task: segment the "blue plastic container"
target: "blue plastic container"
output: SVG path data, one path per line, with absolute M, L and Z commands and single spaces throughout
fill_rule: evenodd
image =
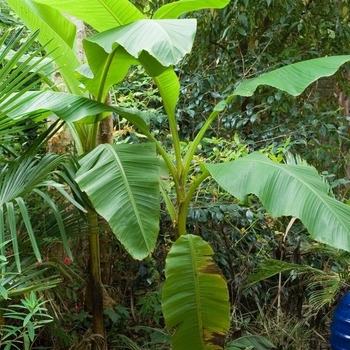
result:
M 334 312 L 333 320 L 330 326 L 331 335 L 330 336 L 330 343 L 333 350 L 350 350 L 350 292 L 348 292 L 340 301 Z

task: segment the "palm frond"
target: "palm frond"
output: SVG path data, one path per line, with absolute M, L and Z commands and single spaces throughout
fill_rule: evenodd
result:
M 38 268 L 35 262 L 32 258 L 27 258 L 23 260 L 24 270 L 20 273 L 17 269 L 16 263 L 10 264 L 5 255 L 0 254 L 0 302 L 30 292 L 40 292 L 52 288 L 62 281 L 58 276 L 51 273 L 46 274 L 46 272 L 50 266 Z M 8 248 L 10 240 L 0 243 L 0 248 Z
M 0 228 L 3 227 L 4 231 L 0 237 L 3 241 L 9 236 L 11 237 L 14 257 L 19 271 L 21 270 L 20 253 L 18 244 L 19 240 L 18 235 L 19 231 L 26 231 L 29 237 L 35 256 L 39 263 L 42 261 L 38 244 L 36 238 L 36 234 L 31 223 L 31 214 L 26 202 L 35 192 L 39 196 L 53 214 L 58 225 L 64 247 L 68 256 L 72 259 L 72 254 L 70 249 L 65 227 L 61 213 L 61 211 L 52 198 L 60 196 L 84 212 L 84 209 L 67 191 L 63 184 L 55 181 L 56 175 L 56 169 L 62 165 L 66 160 L 67 156 L 61 155 L 47 154 L 41 160 L 34 157 L 23 157 L 14 162 L 9 163 L 2 170 L 0 174 Z M 24 230 L 19 230 L 19 222 L 23 222 L 24 226 Z
M 250 349 L 265 350 L 272 349 L 276 348 L 269 340 L 264 337 L 256 335 L 250 335 L 241 337 L 240 338 L 230 342 L 226 345 L 225 350 L 231 350 Z
M 318 310 L 327 305 L 331 305 L 334 301 L 336 295 L 339 291 L 344 282 L 339 274 L 332 272 L 317 274 L 313 276 L 309 279 L 308 288 L 309 292 L 308 297 L 309 304 L 313 309 Z
M 37 230 L 33 223 L 33 213 L 28 205 L 28 201 L 32 196 L 36 195 L 40 203 L 45 203 L 46 208 L 52 213 L 58 226 L 62 241 L 67 254 L 72 259 L 69 243 L 60 209 L 56 204 L 56 198 L 61 197 L 84 212 L 84 208 L 67 192 L 67 185 L 56 181 L 63 178 L 58 170 L 66 161 L 68 157 L 49 154 L 39 159 L 36 152 L 46 139 L 59 126 L 58 122 L 41 134 L 25 154 L 13 161 L 8 161 L 0 170 L 0 236 L 1 242 L 11 237 L 12 245 L 12 251 L 17 269 L 21 271 L 20 245 L 24 240 L 20 234 L 26 231 L 36 259 L 41 264 L 40 246 L 37 240 Z M 20 99 L 24 94 L 46 80 L 51 86 L 49 77 L 54 71 L 52 60 L 47 58 L 49 54 L 42 55 L 43 47 L 28 53 L 38 36 L 38 32 L 33 33 L 30 37 L 22 41 L 22 29 L 10 37 L 8 32 L 0 40 L 0 136 L 7 135 L 13 130 L 17 132 L 27 127 L 20 124 L 29 117 L 20 115 L 14 119 L 9 117 L 11 110 L 25 103 Z M 0 253 L 5 255 L 5 249 L 1 246 Z M 74 188 L 72 180 L 69 185 Z M 31 115 L 32 120 L 36 116 Z
M 10 128 L 17 125 L 16 133 L 18 130 L 18 124 L 27 118 L 23 116 L 16 119 L 10 118 L 8 115 L 11 110 L 17 107 L 19 103 L 23 103 L 18 99 L 26 92 L 41 84 L 44 80 L 51 86 L 50 76 L 54 71 L 52 60 L 48 60 L 48 54 L 42 56 L 42 48 L 39 48 L 27 55 L 28 49 L 32 46 L 38 35 L 38 32 L 33 33 L 30 37 L 23 42 L 21 40 L 23 29 L 15 33 L 11 39 L 6 42 L 8 38 L 8 32 L 0 39 L 0 135 L 8 134 Z M 13 50 L 19 46 L 16 51 Z M 11 109 L 7 107 L 11 105 Z

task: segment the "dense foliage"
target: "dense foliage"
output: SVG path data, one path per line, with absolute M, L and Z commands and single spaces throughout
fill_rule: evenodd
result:
M 217 252 L 217 258 L 230 282 L 235 320 L 241 320 L 232 327 L 235 335 L 247 331 L 264 334 L 279 347 L 285 349 L 309 348 L 316 349 L 327 348 L 327 327 L 329 320 L 329 308 L 346 289 L 348 279 L 346 269 L 348 256 L 310 242 L 303 227 L 296 223 L 287 231 L 288 220 L 275 220 L 266 215 L 260 203 L 253 198 L 243 205 L 229 201 L 226 193 L 218 192 L 216 187 L 208 187 L 199 193 L 191 211 L 193 227 L 211 240 Z M 279 66 L 309 58 L 343 54 L 350 28 L 347 23 L 348 3 L 340 1 L 305 2 L 265 1 L 232 1 L 225 9 L 199 14 L 199 28 L 195 47 L 192 54 L 180 69 L 183 84 L 179 115 L 186 137 L 199 127 L 219 97 L 231 92 L 232 86 L 245 77 L 252 76 Z M 313 85 L 298 99 L 265 87 L 252 97 L 237 100 L 225 115 L 220 116 L 203 146 L 201 155 L 213 159 L 226 160 L 251 150 L 263 148 L 278 160 L 287 151 L 299 154 L 323 174 L 337 197 L 344 198 L 347 192 L 348 122 L 338 101 L 339 92 L 347 87 L 346 67 L 334 78 L 327 78 Z M 278 262 L 269 260 L 264 266 L 260 265 L 261 259 L 268 258 L 316 267 L 318 271 L 304 271 L 299 275 L 293 266 L 277 278 L 257 283 L 247 289 L 247 279 L 257 265 L 261 267 L 261 278 L 279 270 Z M 315 337 L 311 327 L 316 327 L 323 336 Z
M 182 237 L 168 255 L 168 278 L 180 262 L 184 267 L 189 262 L 180 253 L 196 244 L 196 263 L 202 264 L 212 255 L 227 280 L 230 301 L 231 327 L 226 340 L 226 349 L 248 348 L 251 344 L 268 350 L 273 344 L 279 349 L 326 349 L 331 309 L 347 288 L 349 254 L 312 240 L 302 223 L 290 217 L 275 219 L 268 214 L 259 199 L 251 195 L 239 200 L 232 197 L 211 179 L 206 179 L 196 190 L 188 208 L 186 229 L 189 234 Z M 231 94 L 242 79 L 256 76 L 281 66 L 311 58 L 343 54 L 350 35 L 347 1 L 322 1 L 321 5 L 313 1 L 263 1 L 235 0 L 223 9 L 201 10 L 185 15 L 198 20 L 197 37 L 191 54 L 174 68 L 181 82 L 180 97 L 176 111 L 182 156 L 190 149 L 191 143 L 219 101 Z M 259 87 L 254 96 L 235 98 L 206 132 L 194 154 L 188 174 L 188 186 L 194 183 L 203 170 L 199 163 L 229 162 L 261 149 L 274 161 L 305 166 L 305 160 L 320 170 L 330 195 L 346 202 L 348 190 L 348 120 L 338 99 L 341 92 L 347 93 L 347 67 L 343 66 L 336 77 L 319 80 L 297 98 L 267 86 Z M 53 208 L 48 196 L 42 196 L 39 191 L 27 204 L 35 236 L 20 240 L 21 257 L 31 254 L 33 246 L 38 261 L 40 252 L 46 252 L 47 260 L 37 265 L 38 275 L 31 277 L 35 260 L 16 259 L 17 265 L 23 265 L 24 286 L 30 277 L 50 286 L 58 285 L 49 291 L 35 290 L 37 297 L 32 293 L 21 299 L 28 315 L 36 315 L 35 324 L 21 312 L 16 299 L 2 301 L 2 309 L 7 321 L 2 333 L 14 328 L 13 339 L 23 339 L 28 348 L 84 349 L 89 343 L 98 342 L 98 337 L 88 331 L 92 326 L 91 310 L 93 298 L 89 293 L 88 271 L 89 267 L 87 242 L 80 237 L 87 225 L 83 214 L 71 209 L 58 192 Z M 140 262 L 132 260 L 123 248 L 127 246 L 130 254 L 139 254 L 138 246 L 134 253 L 122 237 L 118 243 L 104 219 L 97 221 L 102 240 L 102 263 L 104 314 L 109 348 L 170 349 L 170 334 L 165 328 L 161 305 L 165 258 L 177 234 L 166 207 L 169 203 L 162 201 L 160 232 L 153 255 Z M 110 99 L 123 108 L 135 107 L 146 111 L 151 124 L 150 134 L 159 140 L 173 163 L 177 161 L 170 137 L 171 129 L 156 86 L 143 67 L 132 67 L 124 81 L 114 88 Z M 62 165 L 57 159 L 56 169 L 44 185 L 53 186 L 57 180 L 70 186 L 75 199 L 65 194 L 73 203 L 77 201 L 90 210 L 91 204 L 80 192 L 73 180 L 89 195 L 91 202 L 101 189 L 98 180 L 106 170 L 93 157 L 109 161 L 114 154 L 111 147 L 96 149 L 78 163 L 74 159 Z M 114 139 L 120 150 L 119 159 L 131 157 L 125 144 L 135 144 L 133 154 L 141 154 L 145 137 L 122 110 L 114 109 Z M 16 161 L 33 157 L 32 137 L 25 129 L 15 129 L 9 138 L 2 136 L 3 172 Z M 155 184 L 145 169 L 154 162 L 150 152 L 148 158 L 133 159 L 144 176 L 143 185 L 149 189 Z M 14 214 L 8 231 L 15 235 L 15 225 L 28 228 L 28 221 L 19 207 L 16 212 L 7 203 L 5 208 Z M 7 26 L 17 25 L 21 21 L 6 5 L 1 6 L 0 21 Z M 163 2 L 135 1 L 138 8 L 149 16 L 153 15 Z M 168 179 L 169 174 L 161 167 L 164 189 L 169 192 L 169 201 L 176 202 L 176 188 Z M 44 127 L 28 129 L 44 141 Z M 36 75 L 30 88 L 40 89 L 38 82 L 49 78 Z M 27 51 L 39 56 L 43 54 L 32 41 Z M 45 161 L 45 150 L 41 145 L 34 157 Z M 15 249 L 2 247 L 1 262 Z M 109 216 L 112 208 L 106 206 L 99 214 Z M 84 177 L 87 172 L 94 175 L 95 189 L 90 184 L 91 177 Z M 67 250 L 66 230 L 69 234 L 72 253 Z M 210 245 L 206 245 L 190 234 L 204 238 Z M 171 294 L 171 285 L 167 284 L 164 293 Z M 117 184 L 121 174 L 111 174 Z M 34 339 L 34 331 L 42 327 L 41 333 Z M 137 229 L 128 223 L 130 234 Z M 110 186 L 104 195 L 113 195 Z M 35 217 L 41 209 L 42 221 Z M 207 284 L 204 276 L 198 283 Z M 59 275 L 61 282 L 49 274 Z M 2 287 L 0 295 L 7 300 Z M 120 225 L 120 216 L 114 226 Z

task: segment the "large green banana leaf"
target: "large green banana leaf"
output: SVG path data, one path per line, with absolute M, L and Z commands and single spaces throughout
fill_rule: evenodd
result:
M 168 67 L 176 64 L 182 59 L 184 55 L 190 52 L 194 40 L 196 29 L 196 20 L 149 20 L 145 19 L 134 22 L 127 25 L 116 27 L 94 35 L 84 40 L 84 46 L 86 54 L 91 70 L 84 73 L 81 69 L 79 72 L 87 78 L 91 75 L 91 81 L 85 84 L 89 91 L 99 98 L 106 95 L 107 90 L 113 85 L 121 81 L 126 74 L 130 65 L 137 63 L 141 64 L 149 75 L 154 77 L 159 75 Z M 118 45 L 122 46 L 122 51 Z
M 244 80 L 236 87 L 233 93 L 228 96 L 225 100 L 219 102 L 212 113 L 213 117 L 217 115 L 229 103 L 237 96 L 252 96 L 258 87 L 262 85 L 270 86 L 284 91 L 294 96 L 300 95 L 308 86 L 320 78 L 333 75 L 339 68 L 342 65 L 350 60 L 350 55 L 343 55 L 339 56 L 332 56 L 307 60 L 282 67 L 253 78 Z
M 47 5 L 60 11 L 71 15 L 82 20 L 86 23 L 90 25 L 99 32 L 123 25 L 145 18 L 145 16 L 128 0 L 83 0 L 85 1 L 77 0 L 35 0 L 35 2 Z
M 136 144 L 112 145 L 106 144 L 100 145 L 80 160 L 80 167 L 77 173 L 76 181 L 82 191 L 86 192 L 95 209 L 109 224 L 116 236 L 130 254 L 137 259 L 143 259 L 153 250 L 158 235 L 160 206 L 159 195 L 159 160 L 156 155 L 154 144 L 149 143 L 145 144 Z
M 103 117 L 102 112 L 114 112 L 131 121 L 144 132 L 148 129 L 149 117 L 145 114 L 135 108 L 124 108 L 111 106 L 80 96 L 57 92 L 47 91 L 43 92 L 39 91 L 28 91 L 23 94 L 19 94 L 19 98 L 16 94 L 11 95 L 7 100 L 1 101 L 0 105 L 1 115 L 5 115 L 11 118 L 15 121 L 19 121 L 25 118 L 30 117 L 40 120 L 52 112 L 56 114 L 61 119 L 68 122 L 95 123 Z
M 212 259 L 213 251 L 209 245 L 198 236 L 189 234 L 180 237 L 173 245 L 167 257 L 165 270 L 166 280 L 163 287 L 162 298 L 162 306 L 167 328 L 174 331 L 171 342 L 174 350 L 189 349 L 193 350 L 216 349 L 223 349 L 225 341 L 225 336 L 229 328 L 230 320 L 227 284 L 219 269 Z
M 73 47 L 76 33 L 76 27 L 62 14 L 70 14 L 80 19 L 89 24 L 95 29 L 99 31 L 103 31 L 141 19 L 145 17 L 136 7 L 127 0 L 102 0 L 78 1 L 58 1 L 8 0 L 9 5 L 13 8 L 27 26 L 34 31 L 40 28 L 41 34 L 39 38 L 42 45 L 46 45 L 50 39 L 50 42 L 47 47 L 49 51 L 59 48 L 52 55 L 56 62 L 69 90 L 74 93 L 80 95 L 82 94 L 79 84 L 74 72 L 80 65 Z M 100 84 L 96 85 L 96 80 L 91 83 L 97 92 L 93 91 L 92 87 L 85 86 L 88 90 L 92 91 L 93 95 L 97 97 Z M 89 79 L 89 73 L 86 69 L 81 69 L 79 76 L 82 75 Z M 101 81 L 101 76 L 95 74 L 95 79 Z M 96 51 L 95 54 L 99 58 L 101 52 Z M 97 62 L 101 66 L 101 60 Z
M 255 78 L 244 80 L 233 92 L 232 96 L 252 96 L 258 86 L 263 85 L 271 86 L 287 92 L 288 93 L 295 96 L 301 94 L 306 89 L 308 85 L 322 77 L 333 75 L 341 65 L 350 60 L 350 55 L 343 55 L 341 56 L 334 56 L 312 59 L 285 66 L 264 74 Z
M 90 25 L 99 32 L 134 22 L 146 17 L 139 11 L 128 0 L 91 0 L 82 2 L 78 0 L 37 0 L 36 1 L 53 7 L 63 12 L 68 13 L 82 20 Z M 113 83 L 118 83 L 124 76 L 128 65 L 133 63 L 129 58 L 116 55 L 111 62 L 106 60 L 106 55 L 101 49 L 98 49 L 90 54 L 89 61 L 91 72 L 87 66 L 79 70 L 80 77 L 85 86 L 94 96 L 103 100 L 107 90 Z M 177 102 L 179 93 L 179 86 L 178 79 L 172 68 L 168 68 L 164 73 L 160 74 L 159 65 L 151 58 L 153 57 L 145 52 L 139 58 L 139 62 L 143 65 L 147 73 L 156 77 L 155 81 L 160 91 L 167 113 L 173 124 L 175 123 L 174 116 L 175 106 Z M 190 5 L 191 10 L 188 3 L 184 8 L 180 6 L 182 12 L 192 10 L 196 8 L 202 8 L 203 1 L 199 6 L 198 0 Z M 209 5 L 215 7 L 223 7 L 224 2 L 220 0 L 217 5 L 211 2 Z M 101 82 L 101 73 L 109 73 L 102 75 L 106 80 Z M 87 42 L 85 46 L 86 51 L 90 51 Z M 132 45 L 132 41 L 128 37 L 127 43 Z M 157 74 L 150 70 L 155 66 Z M 101 62 L 108 62 L 107 66 L 101 64 Z M 121 59 L 130 61 L 121 63 Z M 174 18 L 174 11 L 170 18 Z M 161 54 L 166 54 L 165 49 Z M 160 17 L 165 18 L 164 14 Z M 95 70 L 92 66 L 96 66 Z
M 313 167 L 302 165 L 281 164 L 272 161 L 266 156 L 257 151 L 249 155 L 231 162 L 219 164 L 205 164 L 205 166 L 221 187 L 236 197 L 242 199 L 248 194 L 254 194 L 259 197 L 266 209 L 272 216 L 277 217 L 284 215 L 297 217 L 301 220 L 310 233 L 317 241 L 328 244 L 334 247 L 350 251 L 350 207 L 327 195 L 327 187 Z
M 183 56 L 191 51 L 192 46 L 196 30 L 196 20 L 192 19 L 160 20 L 143 19 L 123 26 L 116 27 L 89 37 L 86 41 L 93 43 L 104 48 L 107 53 L 112 53 L 116 44 L 123 46 L 126 51 L 135 58 L 139 58 L 141 52 L 146 51 L 164 66 L 166 67 L 177 64 L 183 57 Z
M 202 9 L 213 8 L 222 8 L 226 6 L 229 2 L 229 0 L 180 0 L 182 1 L 177 1 L 169 3 L 163 6 L 156 11 L 153 17 L 154 19 L 169 18 L 177 18 L 181 15 L 185 13 L 194 11 Z

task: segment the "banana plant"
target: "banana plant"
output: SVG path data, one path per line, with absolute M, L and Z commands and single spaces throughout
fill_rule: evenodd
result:
M 76 175 L 76 181 L 82 190 L 88 194 L 89 200 L 85 202 L 90 230 L 89 234 L 91 277 L 94 298 L 93 309 L 94 332 L 104 337 L 102 298 L 99 263 L 99 241 L 97 227 L 97 213 L 104 217 L 117 237 L 134 258 L 145 258 L 154 248 L 159 228 L 159 160 L 154 149 L 163 150 L 154 143 L 148 146 L 140 145 L 124 147 L 112 145 L 100 145 L 96 148 L 96 139 L 99 123 L 111 109 L 102 104 L 106 100 L 109 88 L 123 79 L 131 64 L 141 64 L 149 75 L 153 77 L 163 99 L 165 109 L 168 114 L 174 142 L 178 168 L 174 167 L 168 156 L 164 158 L 174 174 L 180 172 L 181 157 L 175 115 L 175 107 L 179 92 L 179 83 L 172 67 L 181 60 L 191 49 L 196 29 L 196 20 L 174 19 L 183 13 L 207 7 L 203 1 L 182 1 L 157 12 L 154 19 L 148 19 L 128 1 L 94 0 L 82 3 L 78 1 L 22 1 L 8 0 L 9 4 L 32 31 L 40 29 L 38 37 L 47 50 L 54 50 L 59 46 L 60 54 L 52 53 L 71 94 L 63 97 L 57 92 L 38 93 L 38 92 L 27 93 L 20 97 L 20 103 L 15 105 L 7 104 L 6 115 L 15 118 L 23 114 L 37 114 L 39 104 L 42 119 L 51 111 L 68 123 L 76 142 L 78 153 L 85 156 L 80 159 L 80 167 Z M 62 12 L 72 15 L 91 25 L 99 33 L 83 41 L 88 63 L 78 68 L 74 47 L 74 38 L 72 26 Z M 133 121 L 151 136 L 148 127 L 148 121 L 144 114 L 134 110 L 128 111 L 115 107 L 113 111 Z M 225 6 L 229 0 L 209 1 L 208 6 L 216 8 Z M 101 192 L 109 195 L 101 200 Z M 93 99 L 86 99 L 87 91 Z M 117 201 L 121 204 L 114 206 L 110 204 Z M 139 176 L 139 172 L 146 173 L 145 177 Z M 55 102 L 61 99 L 60 106 Z M 92 187 L 92 179 L 96 179 Z
M 171 21 L 165 18 L 175 18 L 185 12 L 202 8 L 209 2 L 185 0 L 173 2 L 162 7 L 154 15 L 154 20 L 148 20 L 127 1 L 62 1 L 46 0 L 24 1 L 30 10 L 21 15 L 20 1 L 6 0 L 33 30 L 44 20 L 42 15 L 47 6 L 59 16 L 64 11 L 87 22 L 100 33 L 86 39 L 84 44 L 88 62 L 77 70 L 77 76 L 95 100 L 84 97 L 84 92 L 74 95 L 52 92 L 23 94 L 25 107 L 17 106 L 8 113 L 12 119 L 27 113 L 52 111 L 64 120 L 75 125 L 81 123 L 90 124 L 91 132 L 86 155 L 80 160 L 80 167 L 76 175 L 76 182 L 88 196 L 90 201 L 87 205 L 92 222 L 97 222 L 93 215 L 93 209 L 108 221 L 117 237 L 134 258 L 142 258 L 153 250 L 159 217 L 158 188 L 159 184 L 178 237 L 168 255 L 165 272 L 167 277 L 163 290 L 163 311 L 168 329 L 173 332 L 172 343 L 174 349 L 223 349 L 229 325 L 229 307 L 227 287 L 223 276 L 214 263 L 210 246 L 199 237 L 187 232 L 186 223 L 188 208 L 194 194 L 202 182 L 211 175 L 224 189 L 239 198 L 251 193 L 257 195 L 272 215 L 292 215 L 301 219 L 314 239 L 350 251 L 350 210 L 348 206 L 329 197 L 326 189 L 316 170 L 310 167 L 275 163 L 259 153 L 254 153 L 230 163 L 220 164 L 201 164 L 202 173 L 193 181 L 188 181 L 194 154 L 206 131 L 215 119 L 235 97 L 252 95 L 259 85 L 269 85 L 283 90 L 293 95 L 298 95 L 311 83 L 321 77 L 331 75 L 344 63 L 350 60 L 350 56 L 328 57 L 294 64 L 243 82 L 235 89 L 231 95 L 216 106 L 192 142 L 186 154 L 182 157 L 175 112 L 179 91 L 179 83 L 172 67 L 191 47 L 195 28 L 192 21 L 175 20 Z M 147 113 L 134 109 L 127 109 L 103 104 L 109 88 L 123 79 L 130 64 L 142 64 L 158 87 L 168 119 L 176 162 L 150 131 Z M 174 202 L 157 178 L 159 163 L 152 146 L 138 145 L 122 148 L 111 145 L 101 145 L 95 147 L 96 124 L 105 117 L 107 111 L 113 111 L 132 122 L 151 142 L 166 164 L 175 187 L 176 197 Z M 133 220 L 133 235 L 128 234 L 128 219 Z M 224 7 L 227 1 L 215 1 L 214 7 Z M 136 155 L 147 157 L 147 167 Z M 63 35 L 61 27 L 60 37 L 66 44 L 69 40 Z M 95 325 L 95 331 L 103 336 L 103 330 Z M 98 254 L 92 253 L 93 262 L 98 261 Z M 110 183 L 114 183 L 113 192 L 108 192 Z M 115 201 L 118 205 L 114 207 L 107 205 Z M 163 33 L 169 40 L 163 43 Z M 147 211 L 154 213 L 146 218 Z M 34 23 L 36 16 L 42 20 Z M 149 172 L 149 176 L 139 176 Z

